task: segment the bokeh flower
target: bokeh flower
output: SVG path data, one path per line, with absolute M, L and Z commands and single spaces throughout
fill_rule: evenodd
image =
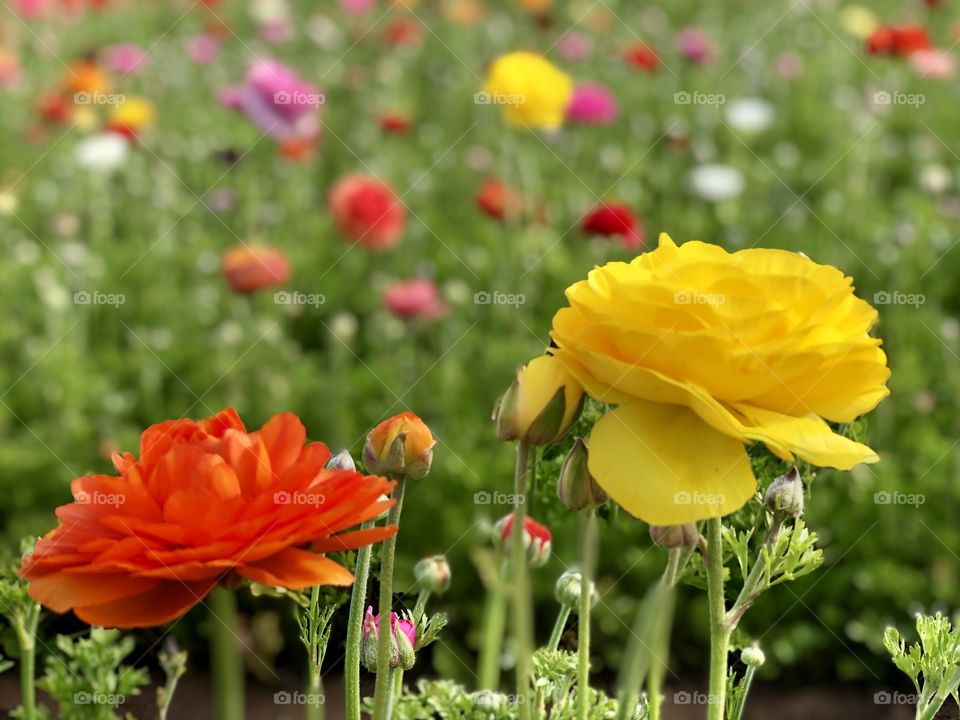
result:
M 607 88 L 598 84 L 584 84 L 575 87 L 574 91 L 566 112 L 568 119 L 574 122 L 596 125 L 609 125 L 616 121 L 620 110 L 619 105 L 613 93 Z
M 690 26 L 681 29 L 676 36 L 676 45 L 681 54 L 686 58 L 698 64 L 707 64 L 712 60 L 714 53 L 713 41 L 704 29 L 694 26 Z
M 535 568 L 545 565 L 549 559 L 552 546 L 552 533 L 547 527 L 528 516 L 524 516 L 522 525 L 523 541 L 529 565 Z M 510 513 L 495 524 L 493 534 L 494 543 L 504 545 L 508 544 L 513 531 L 514 519 L 514 514 Z
M 760 441 L 785 461 L 800 458 L 815 465 L 843 469 L 878 459 L 871 448 L 835 433 L 826 421 L 848 423 L 872 409 L 888 394 L 886 358 L 878 341 L 867 333 L 878 318 L 875 309 L 854 295 L 850 279 L 833 267 L 817 264 L 798 253 L 754 248 L 733 253 L 695 240 L 679 246 L 663 234 L 658 248 L 628 263 L 614 262 L 598 268 L 567 290 L 569 306 L 558 311 L 553 320 L 554 355 L 595 399 L 619 405 L 596 423 L 588 440 L 590 473 L 620 506 L 653 525 L 673 525 L 727 514 L 741 507 L 754 493 L 757 486 L 743 442 Z
M 771 103 L 762 98 L 754 97 L 732 99 L 725 106 L 724 112 L 726 121 L 734 130 L 749 134 L 759 133 L 765 131 L 774 123 L 774 109 Z
M 257 245 L 237 245 L 224 254 L 222 264 L 224 275 L 229 285 L 235 292 L 250 293 L 258 290 L 280 286 L 286 282 L 290 273 L 289 265 L 283 252 L 276 248 Z
M 154 121 L 156 112 L 153 103 L 143 98 L 137 97 L 126 97 L 123 102 L 111 107 L 107 116 L 107 126 L 111 131 L 119 133 L 131 139 L 135 138 L 148 126 Z
M 145 69 L 147 56 L 144 49 L 133 43 L 123 43 L 107 47 L 104 52 L 104 61 L 109 69 L 121 75 L 137 75 Z
M 888 26 L 884 25 L 876 28 L 869 36 L 866 41 L 867 53 L 876 54 L 894 55 L 900 57 L 908 57 L 912 54 L 919 51 L 931 50 L 933 46 L 925 29 L 917 25 Z
M 322 554 L 372 544 L 396 533 L 396 527 L 344 531 L 381 514 L 392 503 L 379 499 L 391 491 L 392 482 L 353 471 L 324 469 L 331 454 L 321 442 L 305 444 L 306 431 L 294 414 L 277 414 L 258 431 L 248 432 L 233 408 L 205 420 L 175 419 L 149 427 L 141 437 L 139 459 L 128 453 L 112 456 L 118 476 L 94 475 L 76 478 L 71 486 L 75 501 L 56 510 L 62 524 L 40 539 L 21 567 L 32 597 L 55 612 L 73 611 L 86 623 L 114 627 L 147 627 L 172 621 L 203 600 L 219 582 L 239 577 L 267 585 L 296 589 L 321 585 L 350 585 L 353 574 Z
M 705 164 L 696 167 L 690 173 L 689 177 L 690 187 L 693 193 L 701 198 L 710 202 L 720 202 L 737 197 L 744 191 L 745 183 L 742 173 L 735 168 L 726 165 L 716 164 Z
M 947 50 L 918 50 L 910 55 L 908 60 L 913 70 L 921 77 L 929 77 L 939 79 L 945 79 L 953 77 L 956 73 L 956 63 L 952 55 Z
M 384 304 L 390 312 L 400 318 L 407 320 L 434 321 L 446 315 L 449 309 L 447 305 L 442 298 L 435 283 L 427 278 L 418 278 L 407 281 L 398 281 L 389 285 L 384 292 L 383 298 Z
M 82 168 L 88 170 L 107 173 L 117 170 L 125 164 L 129 154 L 129 142 L 120 135 L 110 132 L 87 136 L 79 141 L 74 148 L 74 155 L 77 165 Z
M 495 179 L 487 179 L 475 199 L 477 207 L 485 214 L 494 219 L 501 221 L 512 221 L 520 217 L 523 213 L 524 199 L 520 191 Z
M 314 136 L 319 132 L 315 114 L 317 109 L 326 99 L 317 87 L 304 81 L 290 68 L 276 60 L 256 60 L 249 69 L 243 87 L 229 88 L 220 94 L 221 104 L 243 112 L 262 132 L 278 140 Z
M 647 72 L 652 72 L 656 70 L 659 64 L 659 59 L 655 51 L 648 45 L 641 42 L 630 44 L 623 52 L 623 56 L 628 64 L 637 69 Z
M 584 233 L 590 235 L 598 235 L 606 237 L 619 237 L 625 249 L 632 251 L 636 250 L 642 246 L 644 238 L 643 230 L 633 212 L 627 205 L 617 202 L 604 202 L 599 204 L 584 217 L 581 227 Z
M 206 65 L 215 61 L 219 55 L 220 49 L 220 42 L 215 36 L 208 34 L 201 34 L 190 38 L 187 42 L 187 54 L 191 61 L 199 65 Z
M 573 93 L 573 83 L 569 76 L 558 69 L 544 57 L 535 53 L 520 51 L 501 56 L 491 64 L 487 73 L 484 88 L 485 97 L 489 103 L 500 105 L 507 122 L 513 125 L 546 130 L 557 129 L 562 125 L 566 109 Z
M 377 177 L 356 174 L 347 176 L 336 182 L 329 194 L 329 205 L 337 226 L 344 235 L 372 251 L 382 251 L 395 246 L 402 237 L 406 223 L 406 210 L 399 197 L 387 183 Z

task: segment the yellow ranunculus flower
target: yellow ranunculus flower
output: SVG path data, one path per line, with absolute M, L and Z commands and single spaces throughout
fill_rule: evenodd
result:
M 861 6 L 855 5 L 846 7 L 842 10 L 839 17 L 841 26 L 845 31 L 854 36 L 861 39 L 866 39 L 878 27 L 880 23 L 876 15 L 868 9 Z
M 559 441 L 567 433 L 579 414 L 582 407 L 584 392 L 580 384 L 559 360 L 549 354 L 536 358 L 519 369 L 511 386 L 499 401 L 494 411 L 499 437 L 504 440 L 523 440 L 534 445 L 545 445 Z
M 112 126 L 128 129 L 134 131 L 141 129 L 154 121 L 155 115 L 154 105 L 148 100 L 138 97 L 127 97 L 124 101 L 113 107 L 109 112 L 108 123 Z
M 878 459 L 872 449 L 834 433 L 825 420 L 847 423 L 874 408 L 886 395 L 889 373 L 880 340 L 868 336 L 878 314 L 869 304 L 853 295 L 852 280 L 833 267 L 817 264 L 799 253 L 753 248 L 732 253 L 696 240 L 678 246 L 664 233 L 657 249 L 628 262 L 614 262 L 598 268 L 566 291 L 570 306 L 557 311 L 553 321 L 554 353 L 594 398 L 619 405 L 596 424 L 588 441 L 590 474 L 627 511 L 654 525 L 672 525 L 731 513 L 743 505 L 755 492 L 756 484 L 743 442 L 762 441 L 778 457 L 842 469 Z
M 490 103 L 500 105 L 508 122 L 515 125 L 548 130 L 561 127 L 573 90 L 573 84 L 570 77 L 558 69 L 541 55 L 529 52 L 515 52 L 499 57 L 491 65 L 487 73 L 484 90 Z

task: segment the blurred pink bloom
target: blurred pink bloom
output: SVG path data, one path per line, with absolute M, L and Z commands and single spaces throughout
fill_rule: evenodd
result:
M 922 77 L 930 77 L 940 79 L 952 77 L 956 71 L 956 67 L 953 57 L 944 50 L 918 50 L 910 55 L 908 60 L 912 68 Z
M 0 88 L 8 88 L 13 87 L 19 83 L 22 77 L 22 69 L 18 57 L 12 53 L 0 47 Z
M 258 35 L 266 42 L 276 44 L 287 42 L 293 38 L 295 33 L 293 24 L 287 19 L 280 19 L 261 23 L 258 27 Z
M 563 58 L 570 61 L 579 61 L 584 60 L 589 57 L 592 51 L 592 42 L 588 36 L 573 30 L 564 33 L 557 42 L 557 52 Z
M 575 88 L 566 112 L 568 119 L 578 123 L 601 125 L 607 125 L 615 122 L 619 114 L 619 105 L 612 92 L 604 86 L 596 84 L 584 84 Z
M 712 59 L 714 52 L 713 42 L 703 29 L 693 26 L 688 26 L 679 31 L 676 38 L 676 44 L 682 55 L 688 59 L 704 65 Z
M 104 56 L 106 65 L 113 71 L 125 75 L 135 75 L 141 72 L 146 64 L 146 53 L 141 47 L 131 43 L 122 43 L 106 48 Z
M 318 130 L 315 114 L 316 108 L 324 102 L 324 97 L 316 87 L 302 80 L 292 69 L 275 60 L 258 60 L 251 67 L 247 74 L 244 85 L 238 88 L 228 88 L 220 92 L 219 101 L 222 106 L 242 111 L 260 130 L 274 138 L 282 141 L 315 136 Z
M 50 5 L 49 0 L 16 0 L 16 11 L 21 16 L 30 19 L 39 19 L 46 15 Z
M 345 13 L 353 15 L 361 15 L 371 10 L 375 4 L 375 0 L 340 0 L 339 4 L 341 8 Z
M 449 308 L 440 296 L 437 286 L 430 279 L 420 278 L 408 281 L 397 281 L 388 286 L 383 295 L 384 305 L 395 315 L 403 319 L 437 320 L 447 314 Z
M 188 56 L 194 63 L 204 65 L 209 64 L 215 61 L 219 55 L 220 47 L 220 41 L 212 35 L 206 34 L 202 34 L 189 39 L 187 45 L 187 52 Z
M 803 58 L 797 53 L 791 51 L 782 53 L 776 57 L 776 66 L 778 75 L 783 78 L 788 79 L 794 79 L 800 76 L 804 69 L 804 65 Z

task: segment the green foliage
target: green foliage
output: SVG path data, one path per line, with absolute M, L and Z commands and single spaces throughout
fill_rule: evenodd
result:
M 952 628 L 950 620 L 938 613 L 934 616 L 918 615 L 916 619 L 916 630 L 920 641 L 908 646 L 896 628 L 888 626 L 883 637 L 883 644 L 891 655 L 894 665 L 909 677 L 918 695 L 916 699 L 917 711 L 917 720 L 931 720 L 949 696 L 959 704 L 958 688 L 960 684 L 960 628 Z
M 140 688 L 149 683 L 149 676 L 145 669 L 123 665 L 122 662 L 134 649 L 134 638 L 129 635 L 122 635 L 119 631 L 91 627 L 88 637 L 76 639 L 61 635 L 56 638 L 56 654 L 47 657 L 44 676 L 38 681 L 38 686 L 56 701 L 60 720 L 114 720 L 120 717 L 119 710 L 127 698 L 139 694 Z M 124 718 L 133 717 L 125 713 Z

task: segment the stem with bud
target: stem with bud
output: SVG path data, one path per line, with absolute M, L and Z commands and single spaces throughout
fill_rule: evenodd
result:
M 373 720 L 389 720 L 391 713 L 392 690 L 390 666 L 390 651 L 393 638 L 392 627 L 390 622 L 393 598 L 392 593 L 396 544 L 396 533 L 383 542 L 381 559 L 376 683 L 375 687 Z M 398 525 L 402 508 L 406 480 L 405 476 L 399 475 L 393 495 L 396 504 L 390 509 L 386 525 Z
M 366 601 L 369 571 L 371 562 L 372 546 L 366 545 L 358 550 L 355 571 L 355 581 L 352 588 L 346 642 L 345 688 L 346 702 L 346 720 L 361 720 L 360 663 L 360 650 L 361 646 L 363 618 Z M 373 519 L 362 524 L 361 529 L 371 529 L 376 523 Z
M 726 621 L 726 612 L 724 590 L 723 546 L 721 518 L 711 518 L 706 521 L 707 552 L 705 557 L 711 636 L 710 666 L 708 699 L 708 720 L 723 720 L 726 697 L 727 675 L 727 663 L 731 630 Z
M 597 544 L 598 546 L 596 512 L 595 508 L 591 507 L 585 511 L 582 534 L 582 556 L 581 583 L 578 616 L 578 667 L 577 720 L 587 720 L 588 714 L 590 658 L 590 622 L 592 579 L 597 558 Z

